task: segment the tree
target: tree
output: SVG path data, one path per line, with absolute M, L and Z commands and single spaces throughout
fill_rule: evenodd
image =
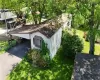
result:
M 87 26 L 89 30 L 89 37 L 90 45 L 90 49 L 89 53 L 92 54 L 94 54 L 95 48 L 94 50 L 95 46 L 95 39 L 96 31 L 98 28 L 100 24 L 100 18 L 99 14 L 100 10 L 100 4 L 99 6 L 100 2 L 99 0 L 90 0 L 92 1 L 88 0 L 72 0 L 72 2 L 70 2 L 74 5 L 69 5 L 70 12 L 72 12 L 74 19 L 73 23 L 75 27 L 76 26 L 79 27 L 81 25 Z

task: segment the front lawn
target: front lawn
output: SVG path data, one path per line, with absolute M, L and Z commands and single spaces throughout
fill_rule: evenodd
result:
M 16 44 L 16 41 L 12 41 L 10 45 L 9 45 L 8 41 L 0 41 L 0 54 L 2 54 L 12 47 Z
M 57 54 L 52 61 L 51 64 L 50 68 L 46 69 L 41 68 L 37 67 L 33 67 L 28 60 L 27 56 L 23 59 L 21 63 L 16 66 L 15 68 L 10 74 L 7 78 L 7 80 L 70 80 L 71 78 L 72 73 L 73 69 L 74 60 L 72 59 L 64 58 L 61 56 L 62 50 L 59 50 Z

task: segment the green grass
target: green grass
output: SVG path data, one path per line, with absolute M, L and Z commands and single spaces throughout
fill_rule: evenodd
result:
M 5 52 L 16 44 L 16 41 L 12 41 L 11 45 L 8 44 L 8 41 L 0 41 L 0 54 L 6 53 Z
M 89 53 L 89 42 L 85 41 L 83 37 L 84 33 L 82 30 L 77 30 L 76 33 L 83 41 L 84 45 L 84 48 L 82 52 L 85 53 Z M 100 44 L 95 43 L 95 55 L 100 55 Z
M 0 41 L 0 54 L 4 53 L 6 51 L 8 44 L 8 42 L 6 41 Z
M 37 68 L 32 66 L 27 60 L 28 60 L 27 57 L 24 58 L 20 64 L 19 63 L 15 69 L 14 67 L 14 69 L 7 78 L 7 80 L 70 80 L 71 78 L 73 67 L 74 61 L 73 59 L 63 58 L 61 55 L 62 51 L 60 49 L 57 54 L 53 60 L 52 61 L 50 68 L 46 69 Z

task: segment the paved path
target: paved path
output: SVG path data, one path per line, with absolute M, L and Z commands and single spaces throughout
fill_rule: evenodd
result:
M 14 47 L 7 52 L 1 55 L 0 56 L 0 80 L 5 80 L 6 77 L 16 65 L 17 64 L 20 62 L 25 55 L 28 50 L 29 46 L 29 43 L 27 42 L 25 43 L 21 43 L 23 44 L 18 45 L 15 47 Z

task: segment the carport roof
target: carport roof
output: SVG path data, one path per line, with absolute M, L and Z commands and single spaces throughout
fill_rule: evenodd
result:
M 61 25 L 57 25 L 57 21 L 56 21 L 52 19 L 53 20 L 47 20 L 47 21 L 40 23 L 42 24 L 34 25 L 25 25 L 19 28 L 16 28 L 16 29 L 9 32 L 9 34 L 31 34 L 37 32 L 39 32 L 49 38 L 50 37 L 61 27 Z

